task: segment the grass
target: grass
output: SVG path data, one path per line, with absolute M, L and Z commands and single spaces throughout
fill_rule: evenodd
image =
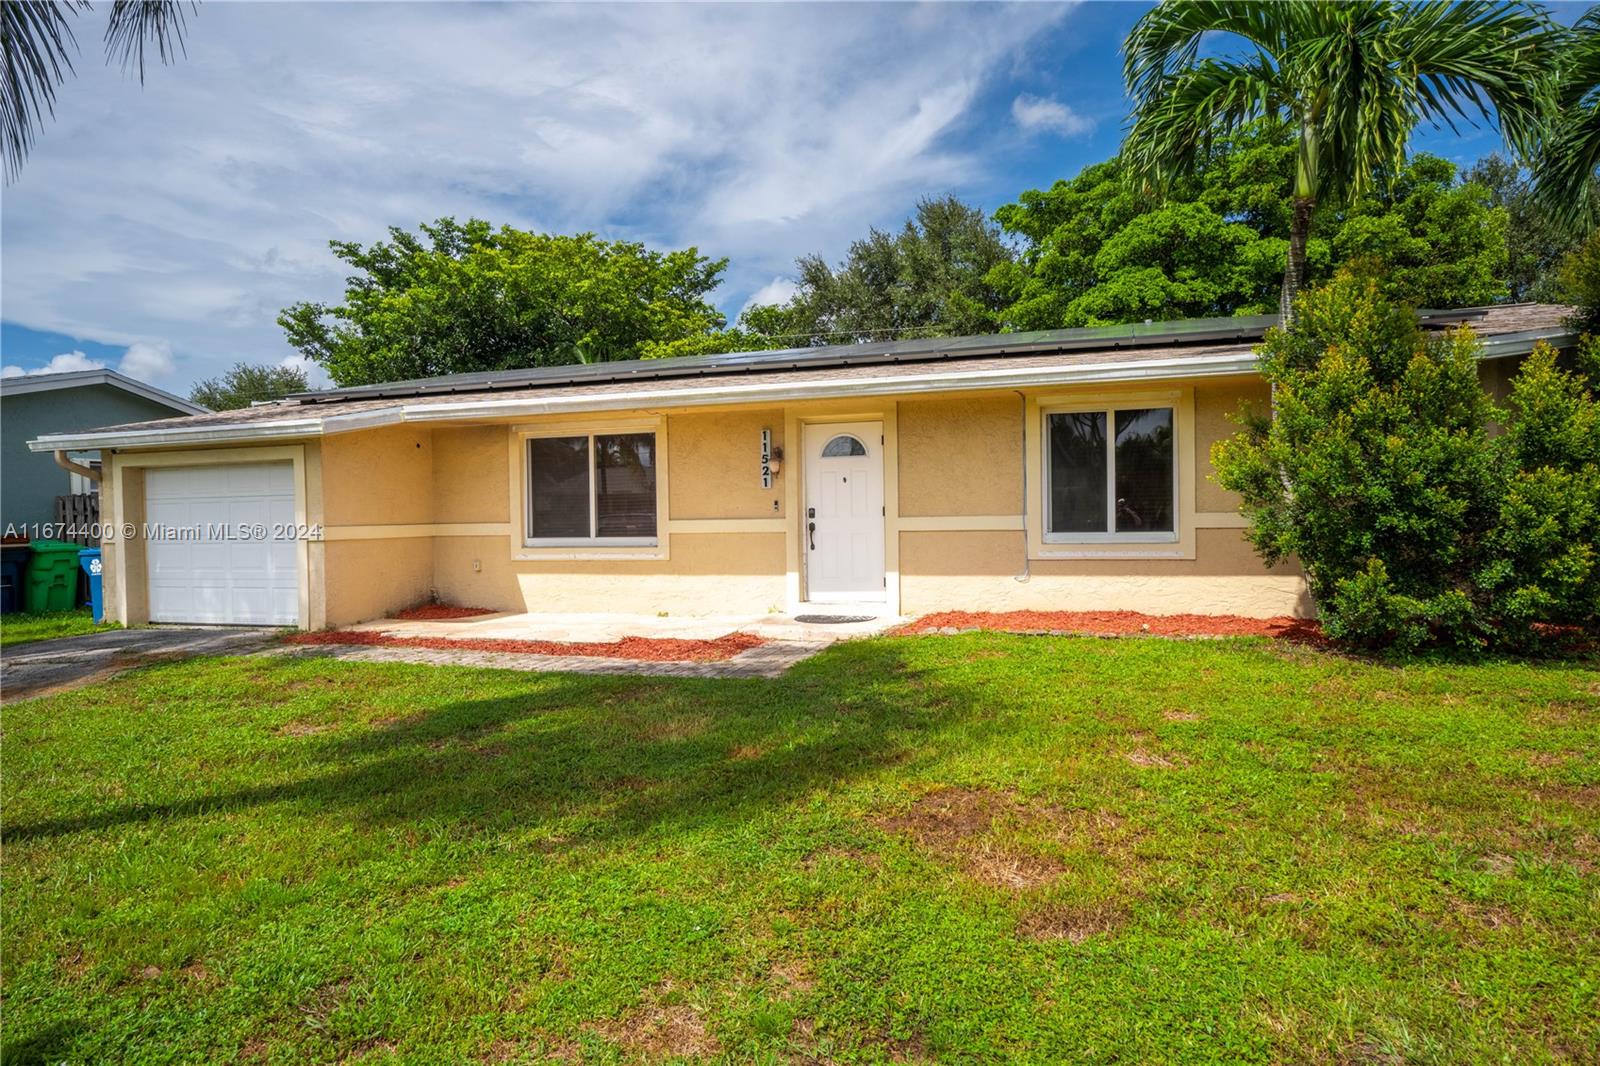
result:
M 774 682 L 612 678 L 242 657 L 154 666 L 98 687 L 6 708 L 3 760 L 5 1062 L 634 1061 L 676 1057 L 766 1062 L 1591 1062 L 1600 1060 L 1600 676 L 1594 664 L 1381 666 L 1252 640 L 1192 642 L 972 635 L 886 638 L 839 645 Z
M 17 612 L 0 615 L 0 647 L 62 637 L 77 636 L 120 627 L 116 622 L 94 624 L 91 612 L 86 608 L 65 611 L 32 613 Z

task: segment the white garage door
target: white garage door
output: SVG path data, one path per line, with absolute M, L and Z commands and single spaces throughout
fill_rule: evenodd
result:
M 145 484 L 149 614 L 152 622 L 295 625 L 298 621 L 299 553 L 295 540 L 272 536 L 275 526 L 293 528 L 296 519 L 293 468 L 291 463 L 254 463 L 250 464 L 148 469 Z

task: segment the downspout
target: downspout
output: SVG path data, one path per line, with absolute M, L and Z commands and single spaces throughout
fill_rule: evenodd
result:
M 1022 435 L 1021 464 L 1022 505 L 1021 512 L 1023 539 L 1023 566 L 1020 574 L 1014 575 L 1013 580 L 1019 583 L 1027 583 L 1031 578 L 1031 565 L 1027 521 L 1028 489 L 1028 476 L 1026 446 L 1027 398 L 1020 390 L 1015 390 L 1021 401 L 1021 431 Z
M 89 467 L 82 465 L 71 460 L 67 451 L 63 450 L 54 450 L 53 455 L 55 463 L 61 468 L 84 477 L 98 484 L 102 481 L 101 472 Z

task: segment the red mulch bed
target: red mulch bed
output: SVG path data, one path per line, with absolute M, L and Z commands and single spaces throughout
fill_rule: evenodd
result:
M 438 650 L 503 652 L 557 656 L 601 657 L 664 662 L 707 662 L 728 660 L 741 652 L 764 644 L 765 640 L 749 634 L 735 633 L 711 640 L 627 637 L 615 642 L 571 642 L 478 638 L 404 637 L 373 631 L 330 631 L 295 634 L 285 638 L 287 643 L 310 645 L 359 645 L 422 648 Z
M 395 619 L 426 621 L 463 619 L 493 614 L 498 612 L 490 609 L 477 607 L 453 606 L 440 604 L 426 604 L 403 610 L 394 615 Z
M 1022 633 L 1044 633 L 1067 632 L 1101 636 L 1147 635 L 1178 637 L 1259 636 L 1303 642 L 1320 642 L 1324 639 L 1316 622 L 1284 616 L 1262 619 L 1231 615 L 1152 615 L 1129 611 L 1015 611 L 1002 613 L 957 611 L 925 615 L 898 629 L 902 633 L 923 633 L 944 630 L 985 630 Z

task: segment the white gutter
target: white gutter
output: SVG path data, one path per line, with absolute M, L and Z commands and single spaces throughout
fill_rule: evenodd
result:
M 1198 358 L 1128 361 L 1021 369 L 1008 367 L 952 372 L 945 363 L 926 373 L 823 380 L 795 383 L 752 381 L 695 388 L 659 388 L 630 390 L 607 394 L 565 394 L 558 389 L 539 399 L 478 395 L 449 402 L 403 404 L 340 415 L 335 404 L 328 405 L 328 412 L 272 421 L 141 430 L 108 430 L 43 436 L 27 443 L 32 451 L 136 448 L 307 439 L 387 425 L 625 410 L 648 406 L 682 408 L 743 403 L 768 403 L 906 393 L 913 394 L 1223 376 L 1256 373 L 1259 362 L 1253 348 L 1241 352 Z M 1568 330 L 1550 329 L 1484 338 L 1486 359 L 1529 353 L 1539 340 L 1564 341 L 1573 337 Z M 317 409 L 309 405 L 291 408 L 297 412 Z
M 55 450 L 54 455 L 55 464 L 63 469 L 81 476 L 96 483 L 101 482 L 101 473 L 93 468 L 74 462 L 66 450 Z

